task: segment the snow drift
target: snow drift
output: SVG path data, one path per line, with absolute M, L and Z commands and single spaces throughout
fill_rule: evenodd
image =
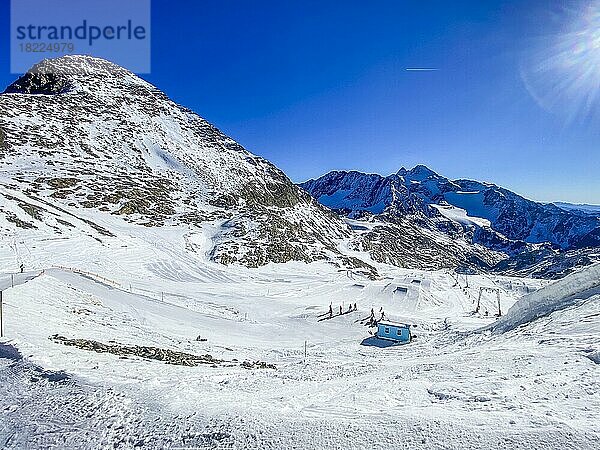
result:
M 563 309 L 580 301 L 588 299 L 596 295 L 600 295 L 600 264 L 596 264 L 587 268 L 571 274 L 564 278 L 537 291 L 523 297 L 519 300 L 508 310 L 507 314 L 491 325 L 483 329 L 490 329 L 495 332 L 503 333 L 547 315 L 555 311 Z

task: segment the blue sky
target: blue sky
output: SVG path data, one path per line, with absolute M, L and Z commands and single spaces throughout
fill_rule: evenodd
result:
M 297 182 L 337 169 L 350 169 L 387 174 L 422 163 L 450 178 L 471 178 L 494 182 L 535 200 L 546 201 L 557 200 L 600 204 L 600 123 L 594 115 L 595 97 L 588 101 L 587 112 L 577 110 L 573 92 L 558 98 L 550 108 L 538 100 L 548 85 L 524 77 L 556 37 L 569 27 L 575 13 L 591 2 L 572 2 L 569 12 L 563 9 L 564 1 L 376 1 L 330 0 L 310 1 L 172 1 L 154 0 L 152 4 L 152 73 L 143 76 L 180 103 L 196 111 L 253 152 L 271 160 Z M 9 73 L 8 36 L 8 0 L 2 0 L 0 23 L 4 38 L 0 53 L 0 84 L 7 85 L 16 77 Z M 411 67 L 433 67 L 439 70 L 428 72 L 405 71 Z M 580 91 L 593 88 L 576 85 Z M 559 71 L 553 79 L 563 80 Z

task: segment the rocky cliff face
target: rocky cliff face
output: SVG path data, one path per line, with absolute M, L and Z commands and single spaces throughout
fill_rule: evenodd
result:
M 538 273 L 539 265 L 551 266 L 550 261 L 559 257 L 561 266 L 575 265 L 588 261 L 588 257 L 574 257 L 577 253 L 594 254 L 590 249 L 600 247 L 600 220 L 595 216 L 575 209 L 567 210 L 551 204 L 542 204 L 528 200 L 510 191 L 492 184 L 469 180 L 450 180 L 419 164 L 411 170 L 403 169 L 387 177 L 357 172 L 331 172 L 317 179 L 305 182 L 300 185 L 322 203 L 344 216 L 352 218 L 369 216 L 387 225 L 378 229 L 377 235 L 365 233 L 359 246 L 369 248 L 375 258 L 388 260 L 394 255 L 401 255 L 405 261 L 410 254 L 429 252 L 447 262 L 493 271 L 500 260 L 508 260 L 496 270 L 530 270 L 526 273 Z M 386 248 L 396 248 L 391 252 L 375 247 L 381 241 L 387 241 Z M 569 251 L 570 257 L 560 256 Z M 384 230 L 388 238 L 381 238 Z
M 6 89 L 0 97 L 0 188 L 4 188 L 0 210 L 0 225 L 4 230 L 51 226 L 57 234 L 70 227 L 68 216 L 90 217 L 95 214 L 116 216 L 133 225 L 153 227 L 187 224 L 197 226 L 209 222 L 218 224 L 210 254 L 215 261 L 256 266 L 271 262 L 329 260 L 339 265 L 343 257 L 337 249 L 337 241 L 351 234 L 345 223 L 296 186 L 274 165 L 251 153 L 196 114 L 174 103 L 155 87 L 124 69 L 105 60 L 82 56 L 67 56 L 43 61 Z M 10 190 L 26 195 L 18 200 L 11 199 Z M 64 212 L 65 217 L 56 217 L 56 207 Z M 53 213 L 43 210 L 46 203 Z
M 325 205 L 352 214 L 362 211 L 368 211 L 375 214 L 388 213 L 399 215 L 422 215 L 426 217 L 439 217 L 445 215 L 435 205 L 452 206 L 462 209 L 472 218 L 472 225 L 478 225 L 476 218 L 488 220 L 490 228 L 511 240 L 533 243 L 550 243 L 562 249 L 571 249 L 594 246 L 600 246 L 600 242 L 595 237 L 600 229 L 600 222 L 598 218 L 574 209 L 569 211 L 553 205 L 534 202 L 493 184 L 469 180 L 450 180 L 423 166 L 417 166 L 411 170 L 401 169 L 398 173 L 385 177 L 379 175 L 356 172 L 331 172 L 316 180 L 310 180 L 300 185 Z

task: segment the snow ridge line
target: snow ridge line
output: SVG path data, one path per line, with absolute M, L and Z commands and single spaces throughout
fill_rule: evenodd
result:
M 111 284 L 119 288 L 123 288 L 122 284 L 118 282 L 105 277 L 93 272 L 83 270 L 75 268 L 57 265 L 58 266 L 51 266 L 51 270 L 52 269 L 62 270 L 74 273 L 89 276 L 87 277 L 95 278 L 105 283 Z M 42 273 L 46 272 L 42 269 Z
M 65 266 L 58 265 L 54 266 L 51 266 L 50 269 L 59 270 L 85 276 L 95 281 L 109 285 L 125 293 L 140 295 L 154 300 L 158 300 L 171 305 L 169 302 L 165 302 L 164 298 L 165 296 L 178 297 L 182 297 L 182 294 L 178 294 L 164 291 L 154 291 L 133 286 L 129 282 L 129 290 L 126 285 L 93 272 Z M 40 274 L 46 273 L 44 269 Z

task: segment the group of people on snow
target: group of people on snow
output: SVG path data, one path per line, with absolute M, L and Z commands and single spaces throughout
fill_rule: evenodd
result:
M 347 312 L 348 313 L 355 311 L 357 311 L 357 304 L 355 303 L 353 304 L 349 304 Z M 333 310 L 332 303 L 330 303 L 329 308 L 329 318 L 333 318 Z M 340 315 L 344 314 L 342 305 L 340 305 L 339 308 L 339 315 Z
M 379 320 L 376 319 L 375 311 L 372 307 L 371 310 L 370 316 L 367 322 L 371 325 L 376 325 L 378 321 L 382 321 L 386 319 L 386 316 L 382 306 L 377 314 L 380 316 Z M 357 308 L 357 303 L 349 303 L 347 313 L 359 310 Z M 329 318 L 333 318 L 333 306 L 330 302 L 328 314 Z M 339 315 L 344 315 L 344 310 L 342 304 L 339 307 Z
M 371 308 L 371 314 L 369 318 L 369 324 L 373 325 L 377 323 L 377 321 L 375 318 L 375 312 L 373 308 Z M 380 321 L 385 320 L 385 313 L 383 309 L 383 307 L 380 307 L 379 313 L 380 315 Z

